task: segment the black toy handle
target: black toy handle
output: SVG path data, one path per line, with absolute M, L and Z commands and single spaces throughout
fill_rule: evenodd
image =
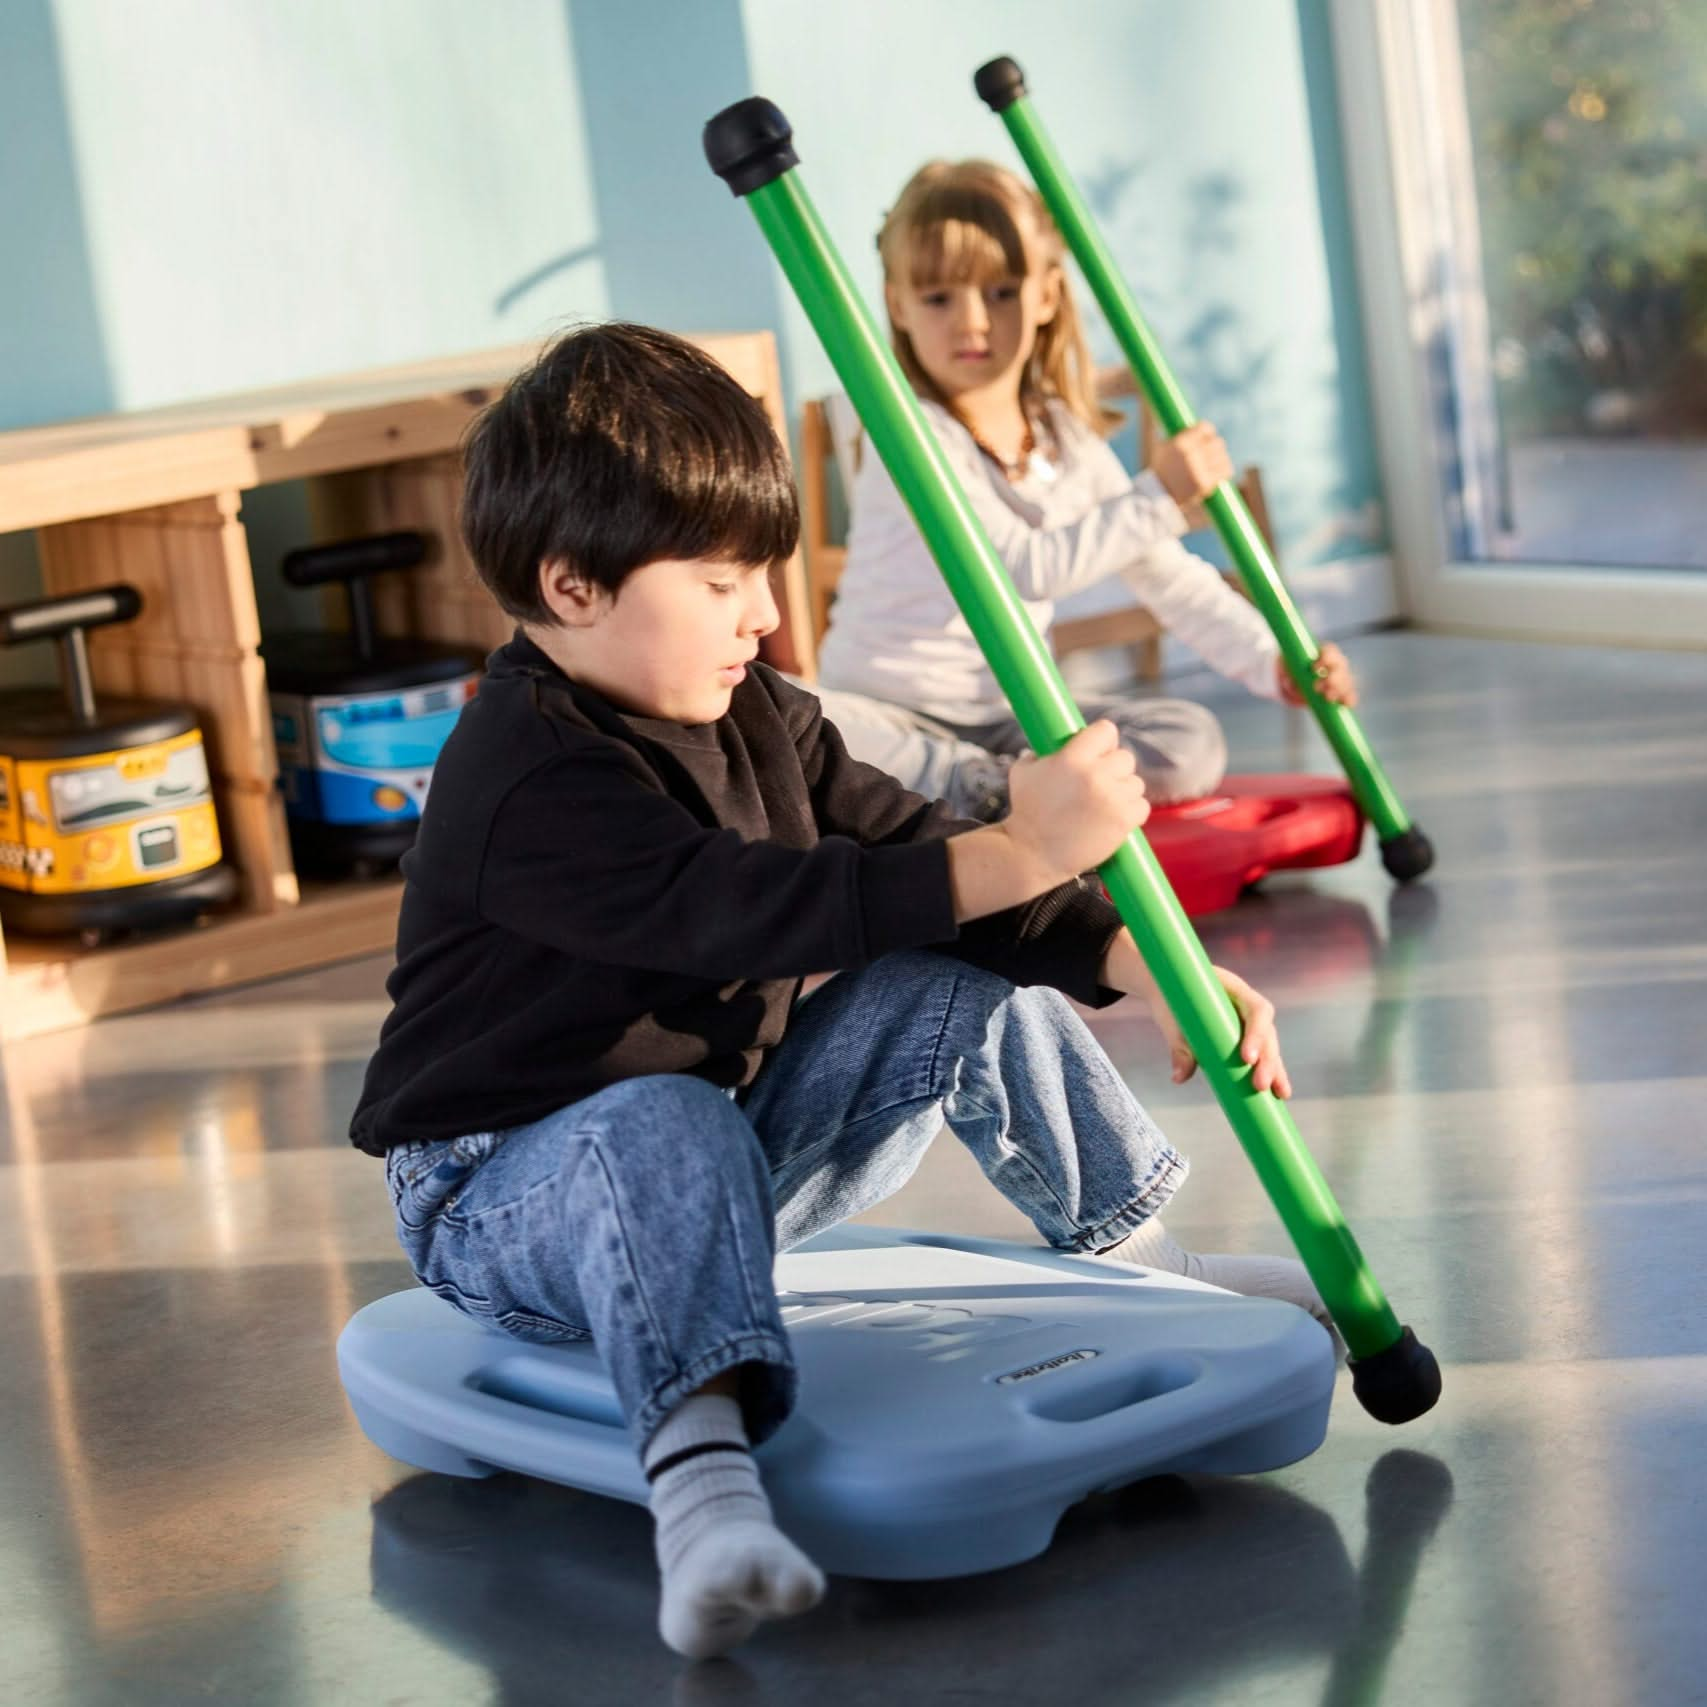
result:
M 408 569 L 420 564 L 427 554 L 428 536 L 411 529 L 298 548 L 285 556 L 280 573 L 288 584 L 301 588 L 338 583 L 344 584 L 348 597 L 351 636 L 358 659 L 373 660 L 378 646 L 368 576 L 385 571 Z
M 428 542 L 426 535 L 416 531 L 406 530 L 299 548 L 288 553 L 281 564 L 281 576 L 290 585 L 302 588 L 337 582 L 353 582 L 376 573 L 415 567 L 426 558 Z
M 131 585 L 120 583 L 19 605 L 0 612 L 0 645 L 8 646 L 36 641 L 57 640 L 61 643 L 63 686 L 68 706 L 76 722 L 86 727 L 94 725 L 97 713 L 86 636 L 87 629 L 133 620 L 143 609 L 142 595 Z
M 35 641 L 59 639 L 78 631 L 132 620 L 142 612 L 143 600 L 136 588 L 122 583 L 22 604 L 0 611 L 0 645 L 10 646 Z

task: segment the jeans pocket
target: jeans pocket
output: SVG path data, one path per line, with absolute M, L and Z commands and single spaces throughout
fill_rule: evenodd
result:
M 420 1284 L 464 1314 L 519 1340 L 542 1344 L 573 1342 L 593 1337 L 585 1321 L 565 1320 L 553 1311 L 565 1310 L 565 1298 L 516 1296 L 510 1258 L 515 1255 L 514 1205 L 500 1200 L 507 1186 L 522 1187 L 501 1168 L 488 1184 L 480 1175 L 512 1134 L 509 1130 L 472 1133 L 451 1140 L 419 1141 L 398 1147 L 388 1159 L 387 1176 L 394 1203 L 399 1241 Z M 577 1315 L 571 1286 L 566 1294 L 568 1314 Z
M 493 1155 L 504 1139 L 501 1132 L 481 1132 L 448 1140 L 411 1142 L 394 1148 L 388 1161 L 387 1177 L 400 1230 L 417 1235 L 432 1226 L 442 1215 L 455 1208 L 472 1174 Z
M 427 1264 L 417 1262 L 416 1267 L 417 1277 L 427 1289 L 465 1315 L 485 1323 L 491 1323 L 494 1318 L 492 1301 L 484 1295 L 471 1291 L 453 1278 L 435 1278 Z
M 532 1343 L 549 1344 L 591 1340 L 590 1328 L 568 1324 L 526 1309 L 513 1308 L 496 1312 L 493 1318 L 495 1325 L 510 1336 Z

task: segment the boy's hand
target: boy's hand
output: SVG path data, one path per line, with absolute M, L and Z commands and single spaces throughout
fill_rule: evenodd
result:
M 1232 1000 L 1243 1024 L 1240 1057 L 1252 1067 L 1252 1083 L 1257 1090 L 1270 1090 L 1281 1099 L 1291 1096 L 1291 1084 L 1280 1052 L 1273 1004 L 1233 972 L 1217 966 L 1212 968 Z M 1121 929 L 1111 941 L 1101 973 L 1103 984 L 1143 999 L 1169 1047 L 1175 1084 L 1188 1080 L 1196 1071 L 1197 1061 L 1178 1024 L 1143 961 L 1129 930 Z
M 1151 466 L 1168 494 L 1186 515 L 1189 531 L 1205 525 L 1199 501 L 1233 476 L 1232 460 L 1220 435 L 1210 423 L 1200 421 L 1157 447 Z
M 1029 753 L 1016 762 L 1009 774 L 1010 814 L 998 827 L 1054 882 L 1066 882 L 1111 857 L 1130 831 L 1145 823 L 1151 808 L 1131 753 L 1122 746 L 1114 724 L 1099 719 L 1071 738 L 1057 752 L 1043 759 Z
M 1337 646 L 1330 642 L 1320 648 L 1314 668 L 1317 690 L 1328 702 L 1354 709 L 1358 703 L 1357 683 L 1349 661 Z M 1294 706 L 1306 704 L 1305 696 L 1299 691 L 1282 659 L 1277 664 L 1280 692 L 1285 702 Z
M 1072 737 L 1053 755 L 1040 759 L 1030 753 L 1016 762 L 1009 774 L 1010 813 L 1001 823 L 959 832 L 946 841 L 955 920 L 960 923 L 1023 903 L 1075 878 L 1110 857 L 1128 833 L 1148 819 L 1150 807 L 1133 758 L 1121 745 L 1114 724 L 1101 719 Z
M 1231 998 L 1243 1024 L 1240 1058 L 1252 1067 L 1251 1081 L 1255 1090 L 1271 1090 L 1280 1099 L 1290 1098 L 1291 1084 L 1281 1054 L 1272 1002 L 1231 971 L 1217 966 L 1212 968 Z M 1198 1062 L 1172 1014 L 1157 992 L 1150 1000 L 1151 1013 L 1169 1046 L 1175 1083 L 1183 1083 L 1196 1073 Z

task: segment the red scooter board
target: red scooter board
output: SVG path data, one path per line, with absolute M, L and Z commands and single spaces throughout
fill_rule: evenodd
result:
M 1244 891 L 1272 871 L 1326 866 L 1349 862 L 1359 852 L 1365 820 L 1345 780 L 1305 775 L 1227 776 L 1214 794 L 1193 801 L 1153 808 L 1143 831 L 1187 915 L 1201 916 L 1233 905 Z

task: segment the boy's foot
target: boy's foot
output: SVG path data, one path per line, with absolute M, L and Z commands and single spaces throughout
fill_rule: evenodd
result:
M 738 1404 L 730 1397 L 703 1393 L 687 1400 L 666 1419 L 648 1447 L 645 1459 L 662 1581 L 659 1627 L 666 1644 L 688 1658 L 701 1659 L 723 1654 L 747 1638 L 762 1621 L 807 1611 L 824 1594 L 824 1575 L 776 1528 L 750 1452 Z
M 1331 1317 L 1302 1264 L 1294 1259 L 1263 1255 L 1201 1254 L 1188 1252 L 1176 1243 L 1154 1216 L 1113 1247 L 1097 1254 L 1203 1282 L 1244 1295 L 1278 1298 L 1305 1310 L 1333 1334 L 1335 1330 Z

